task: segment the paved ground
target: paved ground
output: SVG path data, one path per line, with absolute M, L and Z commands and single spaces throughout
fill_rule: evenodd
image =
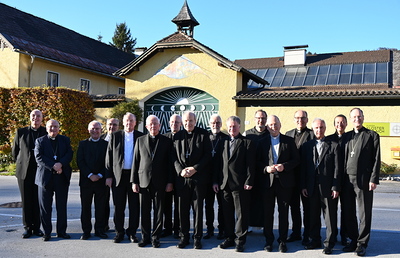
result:
M 220 241 L 215 238 L 203 241 L 203 250 L 194 250 L 189 246 L 183 250 L 176 248 L 177 240 L 171 237 L 161 239 L 161 246 L 158 250 L 151 247 L 140 248 L 126 240 L 119 244 L 114 244 L 111 239 L 114 235 L 113 232 L 109 232 L 110 239 L 100 239 L 96 237 L 86 241 L 78 240 L 81 234 L 80 221 L 80 206 L 78 180 L 78 174 L 74 173 L 71 183 L 68 205 L 68 213 L 69 221 L 67 232 L 71 234 L 72 239 L 66 240 L 53 237 L 50 242 L 43 242 L 41 238 L 35 237 L 28 239 L 22 239 L 21 208 L 6 205 L 6 207 L 0 207 L 0 257 L 105 257 L 109 256 L 128 257 L 221 257 L 242 257 L 250 255 L 254 257 L 304 257 L 308 258 L 315 257 L 324 257 L 320 249 L 314 250 L 304 250 L 303 246 L 298 242 L 288 244 L 289 253 L 281 254 L 275 250 L 271 253 L 263 252 L 264 239 L 260 231 L 256 231 L 248 235 L 245 253 L 236 253 L 234 249 L 222 250 L 217 247 Z M 374 198 L 373 223 L 370 245 L 367 250 L 367 256 L 390 257 L 400 257 L 400 182 L 381 181 Z M 18 203 L 20 198 L 15 177 L 0 176 L 0 204 L 13 203 Z M 345 253 L 341 251 L 342 246 L 338 243 L 334 250 L 334 255 L 342 257 L 356 257 L 351 253 Z M 113 225 L 110 218 L 111 227 Z M 53 217 L 56 215 L 54 210 Z

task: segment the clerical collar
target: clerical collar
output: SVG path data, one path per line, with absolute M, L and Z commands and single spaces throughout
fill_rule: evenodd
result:
M 57 136 L 55 137 L 50 137 L 50 135 L 48 135 L 48 138 L 54 141 L 54 139 L 55 141 Z
M 39 128 L 35 128 L 32 126 L 30 126 L 30 129 L 34 131 L 37 131 L 38 129 Z
M 274 136 L 270 135 L 272 139 L 273 139 L 275 140 L 279 138 L 280 134 L 280 133 L 276 136 Z
M 189 131 L 191 132 L 187 131 L 188 134 L 192 134 L 193 132 L 194 131 Z
M 300 130 L 296 128 L 296 132 L 299 134 L 303 133 L 306 129 L 307 128 L 300 129 Z
M 354 131 L 356 134 L 362 132 L 364 129 L 364 127 L 362 127 L 359 129 L 354 128 Z
M 154 136 L 149 134 L 149 137 L 153 139 L 157 138 L 158 134 Z
M 97 142 L 101 139 L 99 138 L 96 140 L 91 137 L 88 139 L 93 142 Z

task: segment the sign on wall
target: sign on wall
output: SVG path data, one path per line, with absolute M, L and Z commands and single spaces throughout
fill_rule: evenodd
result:
M 364 126 L 365 127 L 376 132 L 377 133 L 381 136 L 400 136 L 400 123 L 393 123 L 377 122 L 374 122 L 370 123 L 365 123 L 363 124 Z

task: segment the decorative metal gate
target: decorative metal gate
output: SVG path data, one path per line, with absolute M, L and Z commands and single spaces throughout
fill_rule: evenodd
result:
M 145 102 L 144 108 L 145 118 L 150 115 L 155 115 L 160 119 L 161 125 L 161 133 L 165 133 L 170 131 L 169 124 L 169 118 L 174 114 L 178 114 L 182 116 L 183 113 L 190 110 L 196 114 L 197 122 L 197 126 L 207 129 L 210 116 L 215 113 L 218 113 L 219 109 L 219 104 L 218 100 L 206 92 L 196 89 L 185 87 L 181 87 L 164 91 L 154 96 Z

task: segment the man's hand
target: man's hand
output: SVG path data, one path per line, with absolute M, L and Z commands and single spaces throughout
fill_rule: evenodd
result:
M 92 182 L 95 182 L 101 179 L 101 177 L 96 174 L 92 174 L 89 178 Z
M 339 192 L 337 191 L 332 191 L 332 195 L 331 195 L 333 199 L 335 199 L 339 197 Z
M 308 193 L 307 189 L 302 189 L 302 191 L 301 192 L 304 197 L 308 197 Z
M 252 188 L 252 186 L 248 185 L 244 185 L 244 190 L 251 190 Z
M 194 169 L 194 167 L 187 167 L 181 171 L 181 176 L 184 177 L 190 177 L 194 175 L 197 171 L 198 170 Z
M 139 193 L 139 185 L 137 184 L 132 184 L 132 189 L 134 193 Z
M 372 191 L 376 189 L 377 188 L 377 184 L 370 182 L 369 185 L 369 191 Z
M 218 184 L 213 184 L 212 189 L 213 187 L 214 192 L 217 193 L 219 192 L 219 188 Z
M 165 189 L 166 192 L 170 192 L 173 191 L 173 184 L 172 183 L 168 183 Z
M 106 186 L 110 187 L 111 189 L 113 180 L 112 178 L 107 178 L 106 181 Z

